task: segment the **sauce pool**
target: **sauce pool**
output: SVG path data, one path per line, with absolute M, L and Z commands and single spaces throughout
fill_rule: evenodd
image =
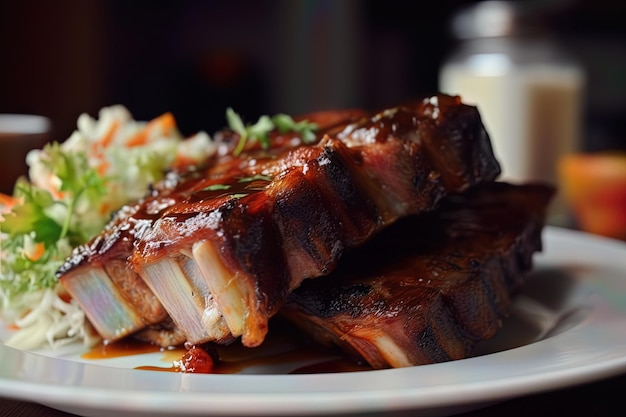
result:
M 301 338 L 298 333 L 288 327 L 283 327 L 280 331 L 269 334 L 265 342 L 258 348 L 247 348 L 236 342 L 228 346 L 215 346 L 218 358 L 208 373 L 215 374 L 232 374 L 246 372 L 250 372 L 266 374 L 304 374 L 349 372 L 371 370 L 371 367 L 356 362 L 338 350 L 323 347 Z M 165 372 L 186 372 L 181 365 L 181 360 L 188 350 L 183 347 L 165 349 L 155 345 L 130 338 L 127 338 L 116 342 L 107 344 L 100 344 L 80 356 L 84 359 L 98 360 L 158 353 L 163 355 L 161 359 L 165 366 L 139 365 L 132 369 Z

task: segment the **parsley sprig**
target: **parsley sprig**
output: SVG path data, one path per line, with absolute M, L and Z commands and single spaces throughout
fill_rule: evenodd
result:
M 0 289 L 9 299 L 13 295 L 45 288 L 52 288 L 57 283 L 55 276 L 56 269 L 69 254 L 72 247 L 82 244 L 97 230 L 104 225 L 97 222 L 83 221 L 83 214 L 77 212 L 81 206 L 97 207 L 106 196 L 106 191 L 103 178 L 89 165 L 85 153 L 64 152 L 56 142 L 45 146 L 46 159 L 41 162 L 60 179 L 59 195 L 53 196 L 50 191 L 37 187 L 23 178 L 16 183 L 14 196 L 20 201 L 9 213 L 4 215 L 0 225 L 0 232 L 6 236 L 2 241 L 2 253 Z M 43 245 L 43 253 L 37 257 L 30 254 L 27 247 Z
M 258 141 L 263 149 L 267 149 L 270 145 L 269 134 L 272 130 L 277 129 L 280 133 L 293 132 L 300 134 L 304 143 L 311 143 L 315 141 L 315 135 L 314 131 L 318 129 L 317 124 L 303 120 L 298 122 L 294 121 L 292 117 L 286 114 L 278 114 L 271 117 L 265 115 L 261 116 L 255 124 L 249 125 L 245 125 L 240 115 L 235 112 L 232 108 L 228 108 L 226 112 L 226 117 L 229 127 L 239 135 L 239 141 L 232 155 L 238 156 L 243 150 L 248 141 Z

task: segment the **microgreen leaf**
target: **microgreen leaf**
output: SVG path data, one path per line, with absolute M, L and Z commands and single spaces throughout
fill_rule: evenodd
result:
M 226 116 L 229 127 L 236 133 L 239 134 L 239 140 L 235 149 L 233 155 L 238 156 L 243 150 L 248 140 L 253 141 L 258 141 L 263 149 L 267 149 L 270 145 L 269 138 L 269 134 L 272 130 L 277 129 L 281 133 L 292 131 L 300 134 L 304 143 L 310 143 L 314 142 L 316 137 L 314 131 L 319 128 L 315 123 L 311 123 L 305 120 L 296 123 L 291 116 L 284 114 L 278 114 L 272 117 L 265 115 L 261 116 L 255 124 L 251 125 L 245 125 L 242 119 L 232 108 L 228 108 L 226 112 Z
M 314 123 L 311 123 L 305 120 L 304 120 L 297 123 L 296 124 L 293 130 L 294 130 L 300 134 L 304 143 L 311 143 L 315 141 L 316 137 L 314 131 L 318 129 L 318 125 Z
M 200 190 L 201 191 L 209 191 L 226 190 L 232 187 L 230 185 L 222 184 L 212 184 Z
M 273 119 L 279 132 L 284 133 L 294 129 L 296 125 L 292 117 L 286 114 L 278 114 L 273 117 Z
M 232 108 L 228 108 L 226 112 L 226 116 L 229 127 L 235 132 L 239 135 L 239 140 L 237 145 L 233 153 L 236 156 L 242 152 L 246 142 L 248 138 L 248 133 L 246 128 L 241 118 Z
M 260 117 L 256 124 L 252 125 L 248 127 L 248 136 L 257 140 L 265 150 L 267 148 L 270 146 L 268 133 L 273 130 L 275 126 L 269 116 L 264 115 Z
M 234 131 L 242 136 L 247 134 L 245 126 L 241 118 L 232 108 L 228 108 L 226 112 L 226 116 L 229 127 Z
M 258 180 L 265 181 L 271 181 L 272 179 L 271 177 L 264 175 L 260 174 L 256 174 L 256 175 L 248 177 L 243 177 L 238 179 L 238 182 L 241 183 L 250 182 Z

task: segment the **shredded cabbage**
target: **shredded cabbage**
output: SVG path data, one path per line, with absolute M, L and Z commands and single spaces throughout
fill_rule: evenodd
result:
M 162 179 L 166 171 L 174 167 L 200 163 L 215 152 L 215 145 L 204 131 L 186 139 L 181 135 L 171 114 L 166 113 L 148 122 L 135 121 L 124 106 L 118 105 L 103 108 L 96 119 L 86 114 L 79 115 L 77 129 L 64 143 L 51 143 L 28 154 L 29 176 L 18 180 L 12 196 L 0 195 L 0 317 L 17 330 L 7 344 L 24 349 L 33 349 L 46 344 L 53 347 L 76 341 L 91 345 L 99 340 L 79 306 L 64 293 L 55 276 L 56 270 L 70 254 L 73 248 L 86 242 L 103 228 L 113 212 L 125 204 L 144 197 L 149 185 Z

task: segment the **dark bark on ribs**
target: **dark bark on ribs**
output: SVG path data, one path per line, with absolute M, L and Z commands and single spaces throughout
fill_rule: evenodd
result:
M 554 189 L 541 185 L 517 186 L 499 183 L 475 187 L 466 194 L 450 198 L 436 211 L 414 218 L 402 220 L 384 231 L 365 246 L 345 256 L 337 270 L 329 276 L 305 282 L 290 295 L 280 312 L 324 344 L 337 344 L 360 360 L 365 360 L 374 368 L 400 367 L 439 362 L 467 357 L 477 341 L 492 337 L 507 314 L 512 295 L 522 286 L 525 271 L 531 269 L 533 252 L 541 250 L 541 235 L 546 209 Z
M 148 302 L 156 305 L 143 311 L 155 311 L 163 307 L 193 345 L 209 341 L 225 342 L 242 335 L 243 345 L 255 346 L 261 343 L 267 331 L 267 322 L 283 304 L 285 297 L 305 279 L 324 275 L 332 271 L 345 249 L 360 245 L 380 230 L 403 216 L 431 210 L 447 195 L 496 178 L 500 170 L 476 108 L 462 104 L 458 97 L 435 96 L 425 100 L 375 113 L 350 111 L 348 120 L 332 113 L 320 113 L 309 118 L 321 124 L 317 143 L 302 146 L 297 136 L 273 132 L 271 149 L 263 150 L 253 143 L 237 158 L 228 153 L 238 138 L 231 133 L 218 134 L 222 150 L 206 168 L 181 174 L 173 173 L 144 199 L 121 210 L 99 237 L 78 249 L 59 271 L 60 281 L 83 307 L 96 328 L 109 340 L 122 337 L 156 321 L 139 311 L 134 306 Z M 125 262 L 134 275 L 141 277 L 158 300 L 121 290 L 119 285 L 108 283 L 104 266 L 119 261 Z M 107 302 L 116 305 L 114 319 L 98 320 L 103 314 L 84 280 L 91 281 L 108 296 Z M 118 319 L 120 325 L 111 326 Z

